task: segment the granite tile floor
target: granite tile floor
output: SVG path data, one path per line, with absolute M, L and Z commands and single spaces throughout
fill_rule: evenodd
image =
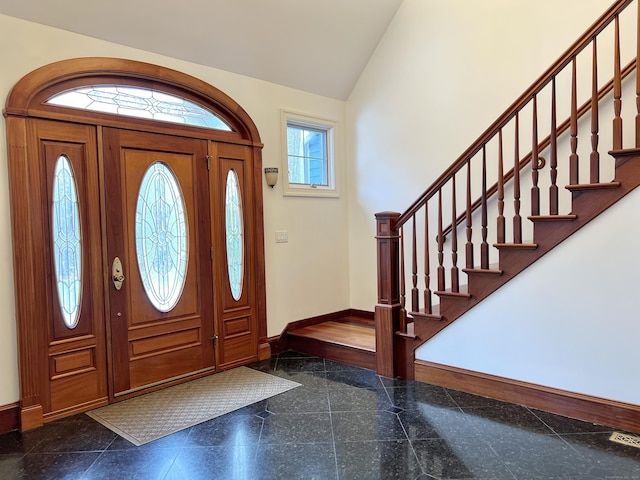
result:
M 293 352 L 286 352 L 251 367 L 302 383 L 301 387 L 137 448 L 83 414 L 47 424 L 43 427 L 23 434 L 12 432 L 0 436 L 0 479 L 117 479 L 121 480 L 258 479 L 414 479 L 418 480 L 435 479 L 640 479 L 640 449 L 617 444 L 609 440 L 612 429 L 422 383 L 378 377 L 375 372 Z

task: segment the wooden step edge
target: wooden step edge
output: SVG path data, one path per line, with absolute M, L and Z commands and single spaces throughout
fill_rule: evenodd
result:
M 416 312 L 408 312 L 409 317 L 417 318 L 430 319 L 440 321 L 444 319 L 445 318 L 441 315 L 433 313 L 427 313 L 418 311 Z
M 611 181 L 613 182 L 584 184 L 566 185 L 565 188 L 572 192 L 579 192 L 599 190 L 616 189 L 620 187 L 622 183 L 615 181 Z
M 577 219 L 577 215 L 573 214 L 569 214 L 567 215 L 544 215 L 528 216 L 527 218 L 535 223 L 536 222 L 556 222 L 573 221 Z
M 496 248 L 508 250 L 534 250 L 538 248 L 538 244 L 532 243 L 497 243 L 492 245 Z
M 465 274 L 479 276 L 499 276 L 503 274 L 503 270 L 499 269 L 493 269 L 471 268 L 466 268 L 462 270 Z
M 416 340 L 418 337 L 414 334 L 409 332 L 405 332 L 397 331 L 395 333 L 396 336 L 411 340 Z
M 408 322 L 407 320 L 406 330 L 407 331 L 403 332 L 399 330 L 394 332 L 396 336 L 411 340 L 414 340 L 418 338 L 415 334 L 415 325 L 413 319 L 409 317 L 407 317 Z
M 440 297 L 444 297 L 448 298 L 455 299 L 467 300 L 471 298 L 471 294 L 464 292 L 453 292 L 449 290 L 445 290 L 447 291 L 439 291 L 433 292 Z
M 634 156 L 640 156 L 640 148 L 636 147 L 632 148 L 623 148 L 625 149 L 612 150 L 608 151 L 608 154 L 613 156 L 615 157 Z
M 433 304 L 431 307 L 431 313 L 427 314 L 428 313 L 424 312 L 424 307 L 421 308 L 417 311 L 411 312 L 407 312 L 408 315 L 413 315 L 414 313 L 421 316 L 424 315 L 431 315 L 439 317 L 441 317 L 440 312 L 440 305 L 438 304 Z M 413 319 L 409 316 L 407 317 L 411 320 Z

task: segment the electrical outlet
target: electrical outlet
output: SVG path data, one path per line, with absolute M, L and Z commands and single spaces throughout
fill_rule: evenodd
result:
M 275 234 L 275 239 L 276 243 L 288 243 L 288 231 L 284 230 L 280 230 L 282 231 L 276 231 Z

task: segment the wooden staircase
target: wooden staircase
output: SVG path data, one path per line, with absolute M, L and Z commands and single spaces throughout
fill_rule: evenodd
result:
M 493 244 L 499 251 L 499 264 L 492 268 L 482 268 L 462 269 L 468 278 L 468 284 L 460 286 L 459 292 L 439 291 L 434 292 L 440 299 L 439 304 L 435 305 L 431 314 L 420 312 L 409 312 L 406 332 L 396 331 L 396 364 L 399 369 L 395 374 L 412 379 L 413 367 L 412 352 L 420 345 L 432 337 L 476 305 L 601 213 L 640 185 L 640 148 L 622 151 L 612 152 L 616 162 L 616 175 L 613 182 L 582 185 L 569 185 L 565 187 L 572 192 L 572 213 L 568 215 L 546 216 L 530 216 L 529 220 L 533 223 L 533 242 L 517 244 L 513 243 Z
M 380 376 L 414 378 L 414 350 L 420 346 L 638 186 L 640 182 L 640 48 L 639 21 L 632 22 L 637 48 L 623 69 L 621 58 L 630 56 L 621 39 L 621 17 L 630 5 L 635 4 L 634 19 L 640 19 L 640 0 L 618 0 L 433 183 L 404 213 L 382 212 L 377 214 L 378 303 L 375 308 L 376 344 L 376 369 Z M 602 85 L 598 71 L 611 66 L 612 80 Z M 603 54 L 598 38 L 613 39 L 613 50 Z M 622 115 L 622 101 L 635 106 L 633 114 Z M 570 114 L 566 120 L 559 122 L 557 113 L 568 105 Z M 600 181 L 609 171 L 614 171 L 612 181 Z M 578 98 L 587 91 L 585 102 L 579 105 Z M 522 155 L 523 144 L 530 145 L 531 150 Z M 590 66 L 586 73 L 576 65 Z M 548 112 L 543 118 L 538 111 Z

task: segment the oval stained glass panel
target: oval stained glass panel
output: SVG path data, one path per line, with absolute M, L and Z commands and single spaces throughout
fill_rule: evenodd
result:
M 81 282 L 82 270 L 82 251 L 81 232 L 77 188 L 71 164 L 65 155 L 60 155 L 56 161 L 54 172 L 52 192 L 52 232 L 53 256 L 58 298 L 63 320 L 66 326 L 71 329 L 78 326 L 82 288 Z
M 244 241 L 242 204 L 239 187 L 238 176 L 232 168 L 227 175 L 225 199 L 225 228 L 228 272 L 229 282 L 232 295 L 235 301 L 240 299 L 242 293 L 244 270 Z
M 135 233 L 137 262 L 143 285 L 148 298 L 155 308 L 162 312 L 168 312 L 177 305 L 184 287 L 188 264 L 188 225 L 182 192 L 174 173 L 165 163 L 157 161 L 150 165 L 143 176 L 138 194 L 135 218 Z

